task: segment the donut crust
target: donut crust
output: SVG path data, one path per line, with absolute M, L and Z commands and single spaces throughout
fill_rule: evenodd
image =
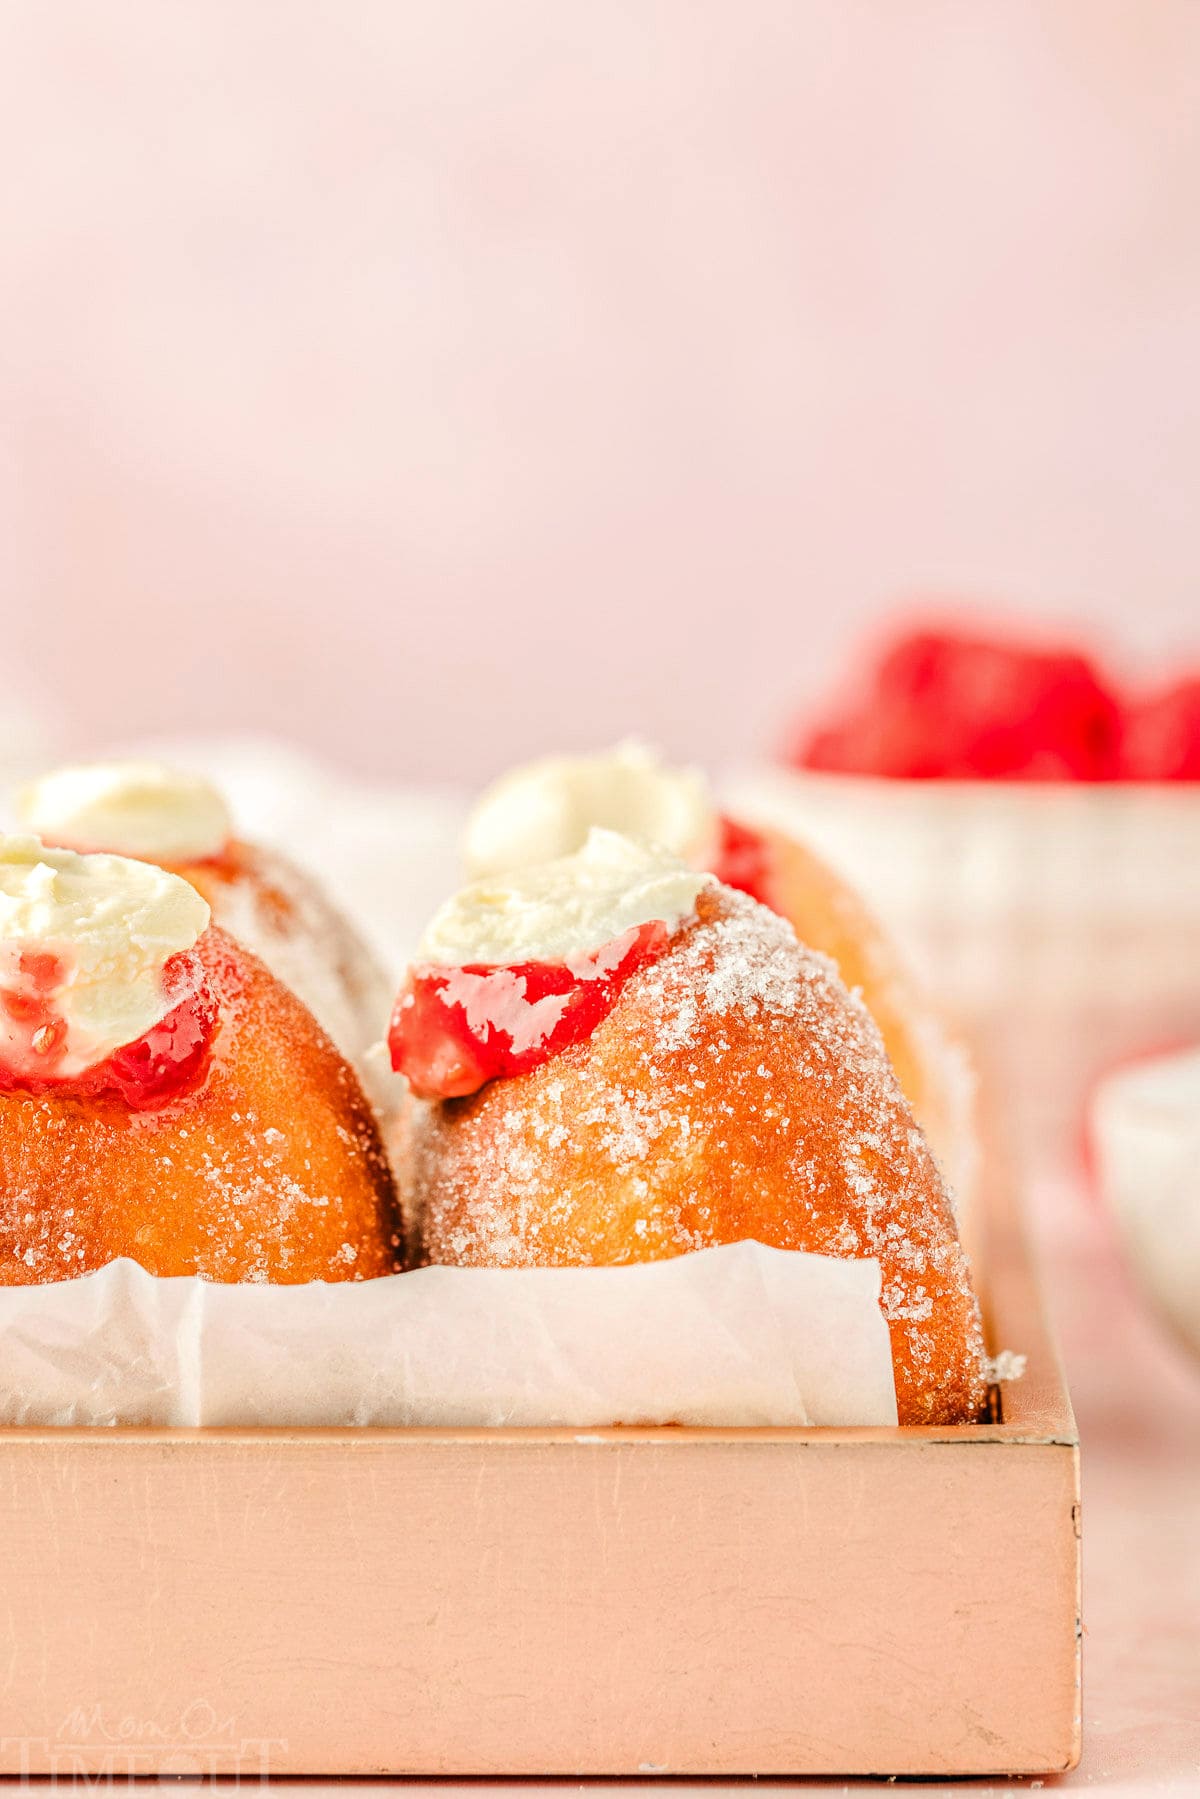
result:
M 715 885 L 699 895 L 697 914 L 658 961 L 635 974 L 593 1036 L 526 1074 L 490 1083 L 469 1098 L 412 1106 L 408 1126 L 412 1223 L 420 1258 L 435 1263 L 493 1266 L 623 1264 L 661 1259 L 748 1237 L 779 1248 L 880 1260 L 901 1424 L 958 1424 L 978 1417 L 986 1394 L 980 1314 L 945 1186 L 888 1061 L 877 1026 L 863 1004 L 845 989 L 831 961 L 800 944 L 786 921 L 741 893 Z
M 363 1076 L 366 1053 L 384 1037 L 395 985 L 354 925 L 313 876 L 276 850 L 232 838 L 218 858 L 169 866 L 198 890 L 211 908 L 213 923 L 242 942 L 300 997 L 341 1051 Z
M 159 1110 L 135 1111 L 117 1097 L 0 1092 L 0 1284 L 27 1284 L 79 1277 L 125 1255 L 159 1276 L 198 1275 L 217 1281 L 340 1281 L 389 1274 L 402 1264 L 395 1192 L 375 1123 L 355 1075 L 300 1001 L 251 953 L 213 926 L 196 947 L 218 1002 L 219 1018 L 206 1075 L 198 1086 Z
M 977 1132 L 974 1076 L 968 1055 L 894 949 L 877 918 L 858 894 L 809 848 L 783 832 L 760 830 L 770 861 L 773 904 L 793 926 L 800 941 L 833 960 L 847 989 L 858 990 L 878 1025 L 896 1077 L 962 1210 L 970 1211 L 977 1179 Z

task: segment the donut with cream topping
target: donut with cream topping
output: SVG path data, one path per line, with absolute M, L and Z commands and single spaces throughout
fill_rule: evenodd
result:
M 127 1255 L 156 1275 L 197 1274 L 223 1281 L 341 1280 L 391 1272 L 400 1261 L 396 1199 L 377 1131 L 354 1075 L 299 1000 L 249 952 L 209 923 L 209 906 L 188 882 L 154 865 L 110 855 L 82 856 L 14 837 L 0 838 L 0 1285 L 71 1279 Z
M 784 915 L 802 942 L 834 960 L 847 987 L 859 990 L 881 1031 L 898 1080 L 927 1136 L 960 1205 L 968 1211 L 977 1174 L 973 1078 L 967 1059 L 864 901 L 806 846 L 779 831 L 754 827 L 721 815 L 700 771 L 666 765 L 648 746 L 628 741 L 610 752 L 589 756 L 547 758 L 509 771 L 484 792 L 471 812 L 463 842 L 467 874 L 479 878 L 578 850 L 591 826 L 602 826 L 660 845 Z
M 626 979 L 663 950 L 673 929 L 690 911 L 706 876 L 616 833 L 594 827 L 579 853 L 523 871 L 518 879 L 481 881 L 447 903 L 431 923 L 397 1001 L 388 1038 L 393 1065 L 420 1099 L 449 1099 L 475 1092 L 489 1079 L 524 1072 L 589 1034 L 613 1006 Z
M 981 1322 L 949 1200 L 935 1163 L 896 1082 L 871 1015 L 841 984 L 831 962 L 801 945 L 781 916 L 664 853 L 595 833 L 580 855 L 470 886 L 438 916 L 423 947 L 491 971 L 557 962 L 564 984 L 587 982 L 587 965 L 625 930 L 651 923 L 621 884 L 652 898 L 674 890 L 655 949 L 614 983 L 587 1032 L 559 1042 L 551 1017 L 519 1067 L 488 1070 L 511 1022 L 508 1013 L 448 998 L 452 1061 L 463 1033 L 482 1053 L 482 1079 L 413 1106 L 409 1123 L 410 1199 L 420 1254 L 429 1262 L 489 1266 L 617 1264 L 655 1260 L 749 1237 L 780 1248 L 880 1261 L 901 1423 L 958 1423 L 977 1416 L 985 1395 Z M 395 1063 L 407 1073 L 415 1054 L 401 1001 L 391 1035 Z M 456 972 L 446 959 L 418 964 L 413 981 Z M 428 1032 L 417 1045 L 424 1072 L 437 1062 Z M 590 890 L 584 903 L 567 900 L 573 881 Z M 502 937 L 490 930 L 497 911 L 505 919 Z
M 368 946 L 314 878 L 277 851 L 238 839 L 223 795 L 203 777 L 151 761 L 126 761 L 61 768 L 43 776 L 17 795 L 17 811 L 23 825 L 47 843 L 86 853 L 107 852 L 158 864 L 184 877 L 208 902 L 215 922 L 259 956 L 300 998 L 369 1085 L 376 1078 L 368 1054 L 379 1043 L 393 987 Z

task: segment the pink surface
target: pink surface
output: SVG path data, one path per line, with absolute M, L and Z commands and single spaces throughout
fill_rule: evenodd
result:
M 17 691 L 52 690 L 73 745 L 162 728 L 271 726 L 369 769 L 468 777 L 547 742 L 596 742 L 633 727 L 717 758 L 759 743 L 824 676 L 846 633 L 898 591 L 930 587 L 1011 596 L 1015 606 L 1090 623 L 1153 660 L 1194 641 L 1194 499 L 1200 459 L 1200 373 L 1193 324 L 1200 242 L 1200 11 L 1182 0 L 1141 7 L 1077 0 L 990 7 L 663 0 L 595 7 L 552 0 L 299 6 L 11 0 L 0 27 L 0 320 L 0 532 L 6 677 Z
M 1084 1542 L 1084 1750 L 1080 1770 L 1059 1784 L 1133 1795 L 1155 1791 L 1200 1792 L 1200 1366 L 1162 1336 L 1120 1267 L 1108 1225 L 1079 1193 L 1041 1188 L 1033 1195 L 1042 1217 L 1043 1251 L 1082 1440 Z

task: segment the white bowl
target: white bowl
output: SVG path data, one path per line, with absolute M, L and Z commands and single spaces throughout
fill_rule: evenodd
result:
M 1134 1274 L 1167 1325 L 1200 1357 L 1200 1046 L 1196 1049 L 1157 1058 L 1116 1071 L 1100 1084 L 1092 1102 L 1092 1138 L 1100 1187 L 1119 1228 Z

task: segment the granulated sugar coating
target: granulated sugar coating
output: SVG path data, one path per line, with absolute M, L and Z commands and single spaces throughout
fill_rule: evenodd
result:
M 616 1264 L 659 1259 L 746 1238 L 787 1249 L 880 1260 L 892 1343 L 900 1421 L 909 1424 L 961 1423 L 978 1415 L 985 1396 L 983 1345 L 978 1308 L 942 1180 L 896 1082 L 871 1015 L 842 987 L 831 962 L 799 945 L 788 923 L 741 894 L 717 887 L 698 896 L 696 917 L 662 958 L 631 978 L 616 1006 L 591 1037 L 523 1076 L 493 1082 L 469 1098 L 415 1108 L 411 1123 L 412 1189 L 421 1253 L 431 1262 L 470 1265 Z
M 342 1053 L 363 1073 L 366 1054 L 385 1034 L 396 986 L 349 920 L 312 876 L 275 850 L 232 840 L 218 858 L 175 866 L 175 870 L 197 888 L 210 905 L 214 922 L 259 956 L 284 984 L 300 997 Z
M 0 1092 L 0 1284 L 26 1284 L 81 1276 L 126 1255 L 157 1276 L 200 1274 L 213 1280 L 288 1282 L 358 1279 L 391 1272 L 401 1263 L 393 1187 L 372 1117 L 353 1073 L 301 1003 L 254 956 L 214 928 L 196 946 L 220 1009 L 211 1062 L 202 1084 L 159 1111 L 133 1112 L 120 1098 Z
M 770 891 L 758 894 L 791 922 L 801 941 L 833 959 L 846 986 L 859 992 L 878 1025 L 896 1077 L 961 1207 L 970 1210 L 976 1177 L 975 1106 L 974 1079 L 966 1052 L 952 1037 L 943 1018 L 900 959 L 891 941 L 860 896 L 803 844 L 777 831 L 760 832 Z

